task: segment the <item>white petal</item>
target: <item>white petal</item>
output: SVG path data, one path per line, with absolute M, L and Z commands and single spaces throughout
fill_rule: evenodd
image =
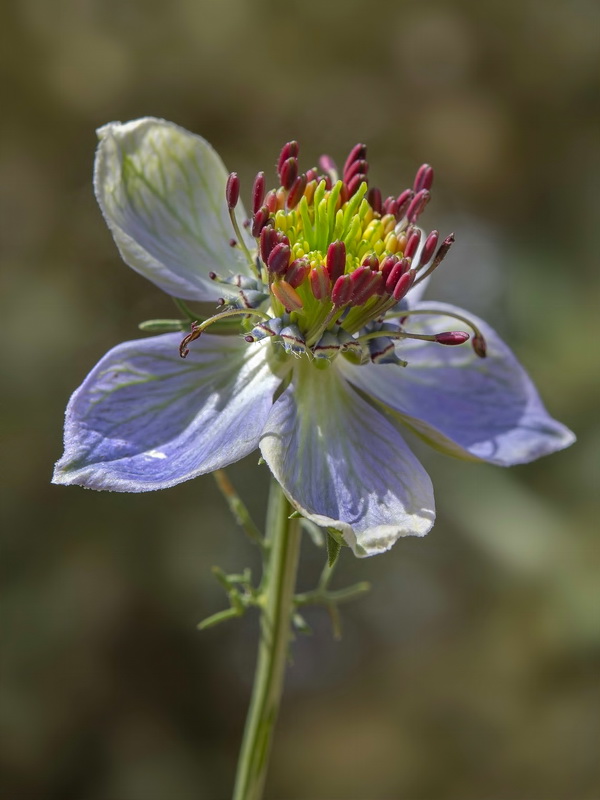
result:
M 96 157 L 94 179 L 96 197 L 122 256 L 126 263 L 171 295 L 189 299 L 212 301 L 228 293 L 227 288 L 210 280 L 208 273 L 213 271 L 225 276 L 238 273 L 249 274 L 248 264 L 238 247 L 232 248 L 229 243 L 235 236 L 228 213 L 225 192 L 228 173 L 219 156 L 204 139 L 164 120 L 144 118 L 126 123 L 109 123 L 98 130 L 99 144 Z M 239 221 L 245 217 L 241 202 L 237 209 Z M 255 243 L 247 236 L 248 245 Z
M 429 477 L 406 445 L 394 423 L 360 397 L 341 376 L 335 366 L 323 371 L 302 359 L 295 368 L 292 382 L 272 408 L 260 442 L 261 451 L 271 470 L 296 508 L 317 525 L 339 529 L 358 556 L 372 555 L 388 550 L 400 536 L 423 535 L 431 528 L 435 516 L 432 486 Z

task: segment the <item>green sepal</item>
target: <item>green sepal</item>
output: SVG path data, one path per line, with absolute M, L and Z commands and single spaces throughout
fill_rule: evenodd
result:
M 339 556 L 342 546 L 338 539 L 333 536 L 330 529 L 328 529 L 328 533 L 326 541 L 328 566 L 331 568 L 335 565 Z

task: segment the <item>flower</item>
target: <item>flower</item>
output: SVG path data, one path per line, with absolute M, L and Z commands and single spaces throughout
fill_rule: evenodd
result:
M 400 536 L 427 534 L 436 518 L 431 480 L 403 439 L 406 427 L 439 450 L 461 458 L 510 465 L 527 462 L 572 444 L 574 434 L 548 415 L 529 377 L 497 334 L 482 321 L 454 306 L 420 301 L 429 275 L 442 261 L 454 238 L 422 233 L 416 223 L 429 198 L 434 171 L 426 164 L 418 170 L 413 187 L 384 201 L 378 189 L 368 187 L 365 145 L 354 147 L 339 177 L 334 161 L 325 155 L 317 168 L 300 173 L 297 142 L 286 143 L 277 163 L 279 187 L 267 193 L 264 173 L 258 173 L 252 189 L 252 215 L 248 218 L 239 200 L 240 184 L 205 140 L 161 119 L 147 118 L 100 128 L 94 191 L 124 261 L 170 295 L 185 300 L 220 302 L 216 316 L 193 324 L 190 334 L 167 333 L 118 345 L 100 360 L 71 398 L 66 412 L 65 453 L 56 466 L 53 482 L 117 491 L 137 492 L 166 488 L 237 461 L 259 447 L 269 468 L 298 512 L 317 524 L 339 531 L 358 556 L 387 551 Z M 239 336 L 215 334 L 232 321 Z

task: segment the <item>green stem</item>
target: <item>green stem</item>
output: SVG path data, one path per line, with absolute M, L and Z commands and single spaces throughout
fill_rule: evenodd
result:
M 289 519 L 292 510 L 279 485 L 273 479 L 270 493 L 267 520 L 267 544 L 270 550 L 262 582 L 262 598 L 261 635 L 251 703 L 247 718 L 237 771 L 233 800 L 258 800 L 262 797 L 272 739 L 280 702 L 287 659 L 300 540 L 299 519 Z

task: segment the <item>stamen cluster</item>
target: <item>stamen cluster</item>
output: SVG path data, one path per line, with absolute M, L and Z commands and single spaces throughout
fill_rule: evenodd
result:
M 297 141 L 286 142 L 277 161 L 278 187 L 267 191 L 264 172 L 258 172 L 252 187 L 252 216 L 243 223 L 257 243 L 255 252 L 249 251 L 234 214 L 241 190 L 237 173 L 230 173 L 226 188 L 226 199 L 236 236 L 230 244 L 245 251 L 253 276 L 224 277 L 211 273 L 212 280 L 238 288 L 237 296 L 222 300 L 223 311 L 201 325 L 196 325 L 182 343 L 181 355 L 187 354 L 187 345 L 215 320 L 235 314 L 243 316 L 249 343 L 270 337 L 290 353 L 305 354 L 327 363 L 341 353 L 360 364 L 368 360 L 404 364 L 395 354 L 394 339 L 422 338 L 448 345 L 463 344 L 470 336 L 462 331 L 447 331 L 431 336 L 410 334 L 401 326 L 412 313 L 402 302 L 408 291 L 427 277 L 441 263 L 455 239 L 451 234 L 440 243 L 437 230 L 425 235 L 416 223 L 430 199 L 434 169 L 425 163 L 418 170 L 412 187 L 383 200 L 379 188 L 368 186 L 367 148 L 359 143 L 349 153 L 340 175 L 332 158 L 322 155 L 318 166 L 300 173 Z M 486 355 L 482 335 L 468 320 L 460 319 L 474 330 L 473 346 L 478 355 Z

